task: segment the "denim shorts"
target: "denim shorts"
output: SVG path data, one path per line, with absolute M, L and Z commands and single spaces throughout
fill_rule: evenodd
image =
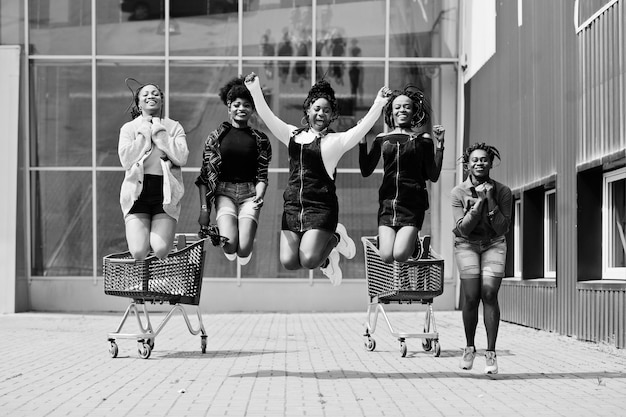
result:
M 217 186 L 215 194 L 216 220 L 223 216 L 228 215 L 239 219 L 244 218 L 248 218 L 258 223 L 260 212 L 260 207 L 253 201 L 256 195 L 256 190 L 255 185 L 251 182 L 242 183 L 220 182 Z
M 504 236 L 500 236 L 489 240 L 477 241 L 473 241 L 460 237 L 455 237 L 454 242 L 454 252 L 457 266 L 459 270 L 461 279 L 477 278 L 486 276 L 491 277 L 500 278 L 504 277 L 506 256 L 507 250 L 506 240 Z

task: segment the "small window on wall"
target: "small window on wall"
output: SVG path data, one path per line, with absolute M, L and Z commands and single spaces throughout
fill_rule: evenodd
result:
M 557 225 L 556 220 L 556 192 L 554 189 L 546 191 L 544 195 L 544 277 L 556 277 L 556 229 Z
M 603 202 L 602 219 L 603 227 L 602 258 L 603 272 L 602 277 L 610 279 L 624 279 L 626 273 L 626 168 L 622 168 L 615 171 L 609 172 L 604 174 L 603 185 Z
M 514 244 L 513 242 L 514 252 L 513 254 L 514 258 L 514 277 L 522 277 L 521 242 L 521 230 L 522 225 L 521 214 L 521 199 L 516 199 L 514 205 L 514 225 L 513 236 Z

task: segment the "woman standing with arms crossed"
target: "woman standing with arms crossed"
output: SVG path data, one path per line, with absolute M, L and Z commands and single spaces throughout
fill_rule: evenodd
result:
M 280 254 L 281 264 L 288 270 L 321 268 L 333 285 L 339 285 L 342 279 L 342 273 L 339 267 L 339 253 L 350 259 L 356 255 L 356 247 L 343 225 L 338 222 L 338 203 L 335 184 L 336 167 L 343 154 L 358 144 L 359 140 L 372 128 L 387 100 L 386 95 L 388 90 L 385 86 L 379 91 L 373 105 L 359 124 L 345 132 L 338 133 L 328 128 L 338 115 L 337 103 L 333 89 L 326 80 L 319 81 L 310 90 L 303 104 L 303 129 L 287 124 L 275 116 L 263 98 L 258 77 L 253 73 L 246 77 L 246 85 L 250 90 L 259 115 L 276 138 L 288 147 L 290 164 L 288 185 L 283 194 L 284 206 L 281 229 Z
M 425 216 L 425 211 L 429 208 L 426 180 L 437 182 L 441 171 L 443 155 L 445 130 L 439 125 L 434 126 L 433 131 L 437 144 L 435 149 L 430 132 L 417 133 L 414 129 L 423 129 L 429 125 L 431 117 L 430 107 L 423 93 L 410 85 L 401 91 L 396 90 L 392 93 L 390 101 L 385 108 L 385 123 L 393 130 L 377 135 L 368 154 L 366 138 L 362 139 L 359 146 L 359 163 L 362 175 L 366 177 L 372 174 L 382 154 L 383 158 L 383 180 L 379 190 L 378 230 L 379 252 L 383 261 L 387 263 L 407 261 L 411 257 L 418 257 L 421 247 L 419 235 Z
M 205 143 L 202 166 L 196 184 L 199 188 L 201 208 L 198 222 L 202 226 L 209 226 L 210 216 L 210 207 L 214 202 L 216 209 L 216 221 L 221 235 L 227 239 L 223 246 L 224 255 L 231 261 L 238 260 L 239 265 L 246 265 L 250 260 L 262 205 L 268 182 L 268 166 L 272 158 L 270 142 L 265 134 L 249 126 L 249 122 L 254 110 L 254 104 L 242 76 L 231 80 L 220 90 L 219 95 L 223 103 L 227 106 L 230 122 L 223 122 L 217 129 L 210 133 Z
M 457 266 L 459 270 L 464 298 L 462 313 L 466 339 L 466 344 L 460 364 L 461 368 L 467 370 L 472 369 L 476 351 L 474 339 L 478 322 L 478 308 L 482 299 L 484 320 L 487 335 L 486 366 L 484 372 L 488 374 L 498 374 L 498 368 L 495 350 L 500 318 L 500 311 L 498 301 L 498 293 L 504 273 L 507 249 L 505 235 L 509 229 L 512 204 L 511 190 L 505 185 L 490 178 L 490 172 L 495 158 L 501 159 L 499 152 L 495 147 L 481 143 L 476 143 L 465 150 L 461 161 L 469 174 L 468 178 L 452 190 L 452 207 L 456 226 L 453 231 L 455 236 L 454 250 Z
M 162 260 L 170 252 L 181 207 L 180 202 L 184 192 L 184 188 L 181 167 L 185 165 L 189 154 L 185 133 L 179 122 L 163 117 L 163 93 L 157 84 L 144 84 L 134 91 L 131 106 L 131 116 L 133 120 L 124 124 L 120 130 L 118 152 L 121 164 L 125 171 L 125 175 L 120 192 L 120 203 L 125 221 L 126 237 L 130 253 L 138 261 L 146 258 L 151 248 L 156 256 Z

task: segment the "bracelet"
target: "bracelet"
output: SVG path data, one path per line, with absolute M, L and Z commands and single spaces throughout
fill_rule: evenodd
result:
M 496 206 L 494 209 L 488 212 L 488 217 L 491 221 L 495 215 L 496 215 L 499 210 L 500 209 Z

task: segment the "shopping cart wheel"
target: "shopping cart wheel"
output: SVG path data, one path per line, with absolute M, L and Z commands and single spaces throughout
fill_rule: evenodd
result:
M 151 348 L 149 344 L 150 343 L 142 342 L 138 342 L 138 352 L 139 356 L 143 359 L 147 359 L 150 357 L 152 349 Z
M 435 357 L 439 357 L 441 353 L 441 347 L 438 341 L 436 339 L 434 342 L 434 350 L 433 354 Z
M 113 340 L 110 341 L 109 351 L 110 355 L 112 358 L 116 358 L 118 355 L 119 350 L 117 345 L 115 341 Z
M 206 353 L 207 343 L 207 337 L 206 335 L 202 335 L 201 338 L 201 351 L 203 354 Z
M 401 357 L 406 357 L 407 351 L 407 346 L 405 341 L 403 340 L 401 340 L 400 343 L 400 349 Z
M 376 342 L 374 338 L 370 336 L 369 335 L 366 343 L 364 343 L 365 347 L 368 351 L 374 351 L 376 347 Z
M 154 350 L 155 343 L 155 339 L 151 338 L 153 339 L 148 339 L 147 343 L 148 343 L 152 351 L 153 350 Z
M 423 350 L 427 352 L 431 351 L 432 349 L 432 339 L 423 339 L 422 344 Z

